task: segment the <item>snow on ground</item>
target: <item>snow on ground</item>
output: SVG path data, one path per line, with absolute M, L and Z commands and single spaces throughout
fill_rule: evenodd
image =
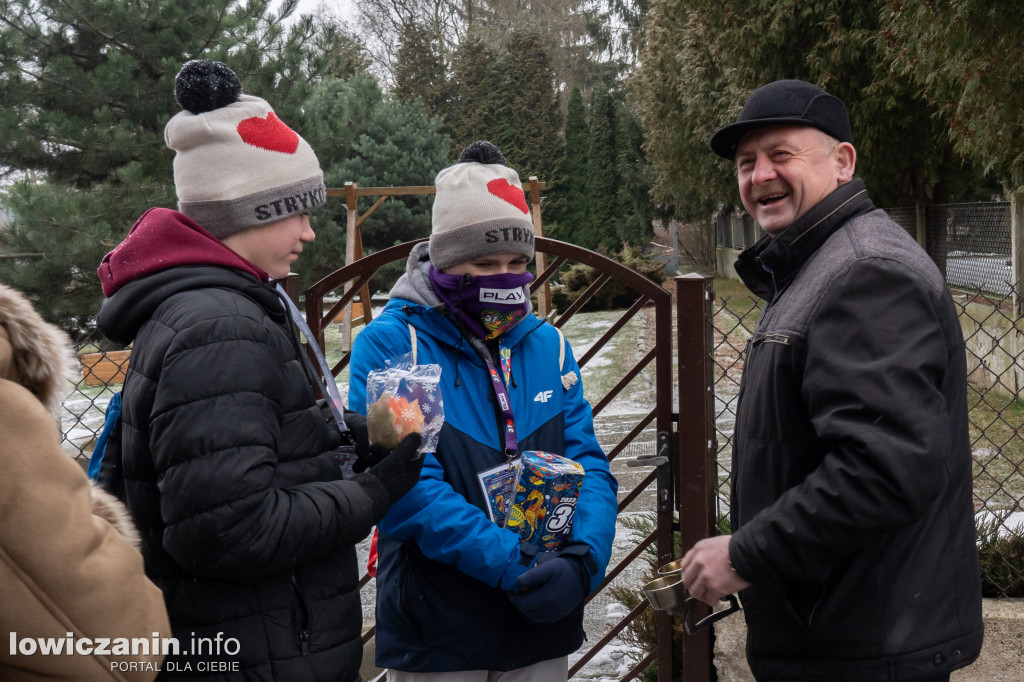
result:
M 976 514 L 976 523 L 981 522 L 986 523 L 999 522 L 999 532 L 1001 536 L 1008 537 L 1015 535 L 1020 536 L 1024 535 L 1024 511 L 1013 512 L 1008 514 L 995 513 L 985 510 Z

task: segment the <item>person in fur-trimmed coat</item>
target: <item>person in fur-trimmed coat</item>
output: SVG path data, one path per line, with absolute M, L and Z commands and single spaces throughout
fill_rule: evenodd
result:
M 138 536 L 123 504 L 90 483 L 82 469 L 60 447 L 60 434 L 54 420 L 73 359 L 67 337 L 43 320 L 19 292 L 0 284 L 0 472 L 0 605 L 0 627 L 10 638 L 0 648 L 0 679 L 11 681 L 47 679 L 148 681 L 157 675 L 162 655 L 105 655 L 95 651 L 101 639 L 165 638 L 171 633 L 161 591 L 145 577 L 142 558 L 136 548 Z M 63 646 L 59 655 L 39 653 L 39 638 L 52 638 L 53 644 Z M 75 644 L 75 654 L 66 654 L 69 637 Z

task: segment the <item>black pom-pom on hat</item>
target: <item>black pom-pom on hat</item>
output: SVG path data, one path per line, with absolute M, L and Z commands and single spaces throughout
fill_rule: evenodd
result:
M 466 146 L 460 153 L 458 159 L 458 163 L 476 162 L 478 163 L 507 165 L 505 157 L 499 149 L 493 144 L 487 141 L 477 140 Z
M 206 59 L 188 61 L 183 66 L 175 78 L 175 97 L 180 106 L 193 114 L 200 114 L 217 109 L 237 101 L 242 91 L 241 84 L 236 74 L 222 62 Z

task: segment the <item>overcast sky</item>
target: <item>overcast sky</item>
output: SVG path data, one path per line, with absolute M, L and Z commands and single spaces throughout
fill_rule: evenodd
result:
M 339 15 L 351 26 L 355 24 L 357 0 L 299 0 L 298 7 L 293 17 L 303 14 L 315 13 L 324 9 L 332 11 Z M 275 10 L 280 6 L 282 0 L 275 0 L 271 7 Z

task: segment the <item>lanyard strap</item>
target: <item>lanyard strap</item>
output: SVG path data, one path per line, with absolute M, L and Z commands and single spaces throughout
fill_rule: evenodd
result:
M 306 353 L 300 348 L 301 359 L 312 373 L 314 379 L 319 375 L 323 377 L 328 395 L 326 402 L 334 417 L 341 433 L 347 433 L 349 430 L 344 419 L 343 411 L 344 407 L 333 375 L 320 348 L 318 343 L 296 305 L 281 286 L 277 283 L 277 289 L 280 296 L 284 301 L 291 318 L 305 338 L 308 345 L 312 350 L 319 365 L 319 373 L 312 366 Z
M 485 359 L 491 380 L 491 384 L 501 412 L 503 428 L 503 433 L 506 459 L 510 462 L 515 458 L 518 452 L 518 445 L 515 422 L 510 399 L 507 389 L 502 381 L 501 374 L 489 359 Z

